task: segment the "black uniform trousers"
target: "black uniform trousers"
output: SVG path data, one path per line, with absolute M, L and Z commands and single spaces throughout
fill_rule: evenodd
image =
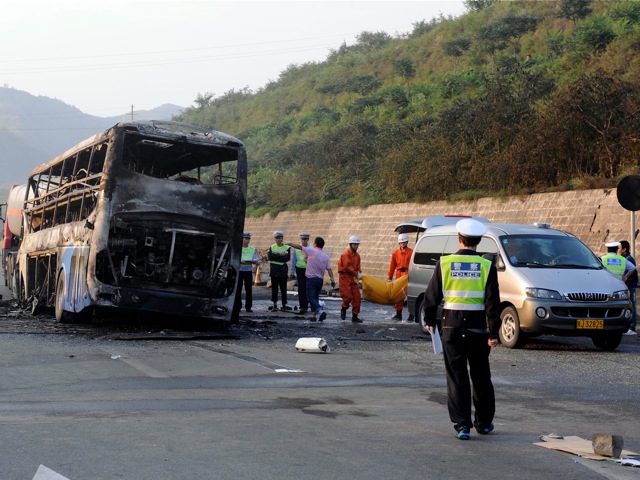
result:
M 309 302 L 307 296 L 307 287 L 306 268 L 296 267 L 296 274 L 298 286 L 298 294 L 299 308 L 304 311 L 308 310 L 309 306 Z
M 280 290 L 281 295 L 282 307 L 285 307 L 287 304 L 287 278 L 286 274 L 283 276 L 271 276 L 271 299 L 275 307 L 278 297 L 278 290 Z
M 483 428 L 488 426 L 492 423 L 495 412 L 495 399 L 490 370 L 489 359 L 491 348 L 488 344 L 489 334 L 469 331 L 461 328 L 451 328 L 443 327 L 442 334 L 443 351 L 447 378 L 448 406 L 450 418 L 458 432 L 463 426 Z M 471 400 L 475 410 L 474 421 L 471 420 Z
M 252 295 L 253 275 L 253 271 L 244 271 L 240 270 L 240 285 L 237 287 L 240 292 L 244 286 L 245 293 L 245 304 L 244 306 L 247 311 L 252 309 Z

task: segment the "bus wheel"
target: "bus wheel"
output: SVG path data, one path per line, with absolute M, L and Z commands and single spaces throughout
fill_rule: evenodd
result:
M 57 281 L 56 286 L 55 309 L 55 317 L 57 322 L 64 323 L 69 323 L 68 312 L 64 312 L 64 293 L 66 289 L 66 282 L 64 274 L 60 274 Z
M 86 307 L 79 312 L 64 311 L 64 293 L 66 289 L 66 280 L 64 275 L 60 273 L 56 285 L 55 310 L 55 319 L 60 323 L 86 323 L 91 321 L 94 312 L 92 307 Z
M 501 326 L 499 332 L 500 341 L 502 345 L 508 348 L 521 348 L 527 340 L 520 328 L 518 314 L 514 307 L 506 307 L 501 314 Z

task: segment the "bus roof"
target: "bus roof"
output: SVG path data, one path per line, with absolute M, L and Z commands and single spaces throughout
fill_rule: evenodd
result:
M 126 122 L 120 122 L 108 129 L 100 132 L 80 142 L 48 162 L 40 165 L 32 170 L 29 176 L 33 176 L 47 170 L 52 166 L 76 152 L 83 150 L 100 141 L 110 133 L 113 129 L 136 130 L 145 135 L 176 139 L 214 145 L 227 146 L 234 148 L 243 148 L 244 144 L 236 138 L 224 133 L 185 123 L 169 121 L 152 121 Z

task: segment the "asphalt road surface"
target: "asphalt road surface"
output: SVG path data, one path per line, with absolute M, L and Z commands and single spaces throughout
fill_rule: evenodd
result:
M 88 325 L 58 325 L 48 313 L 32 316 L 5 300 L 0 318 L 0 479 L 74 480 L 117 479 L 468 479 L 485 478 L 640 479 L 640 468 L 625 467 L 613 461 L 593 461 L 535 445 L 540 436 L 553 433 L 590 440 L 594 433 L 622 435 L 627 450 L 640 452 L 638 421 L 640 341 L 627 336 L 615 353 L 596 350 L 588 339 L 539 337 L 518 351 L 497 347 L 490 355 L 497 402 L 496 431 L 487 436 L 473 435 L 470 441 L 457 440 L 447 413 L 443 357 L 432 353 L 430 339 L 420 333 L 417 324 L 398 324 L 387 319 L 393 308 L 364 303 L 361 325 L 340 321 L 338 299 L 325 298 L 329 317 L 321 324 L 299 315 L 268 312 L 268 290 L 257 286 L 254 314 L 243 314 L 241 324 L 226 331 L 135 315 L 107 315 Z M 327 353 L 300 353 L 294 348 L 299 338 L 325 338 L 331 350 Z

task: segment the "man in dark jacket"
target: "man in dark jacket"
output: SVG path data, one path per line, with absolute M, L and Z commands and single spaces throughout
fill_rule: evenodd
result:
M 476 254 L 476 248 L 487 229 L 482 223 L 472 219 L 463 219 L 456 224 L 460 249 L 455 254 L 444 256 L 438 261 L 425 294 L 425 319 L 430 331 L 436 328 L 437 309 L 444 298 L 441 333 L 447 381 L 448 410 L 456 432 L 456 437 L 463 440 L 469 439 L 472 425 L 481 434 L 488 434 L 494 429 L 493 422 L 495 410 L 495 399 L 490 370 L 489 359 L 491 348 L 496 346 L 500 324 L 500 303 L 497 270 L 490 260 L 481 257 Z M 471 401 L 476 409 L 473 422 L 471 416 Z

